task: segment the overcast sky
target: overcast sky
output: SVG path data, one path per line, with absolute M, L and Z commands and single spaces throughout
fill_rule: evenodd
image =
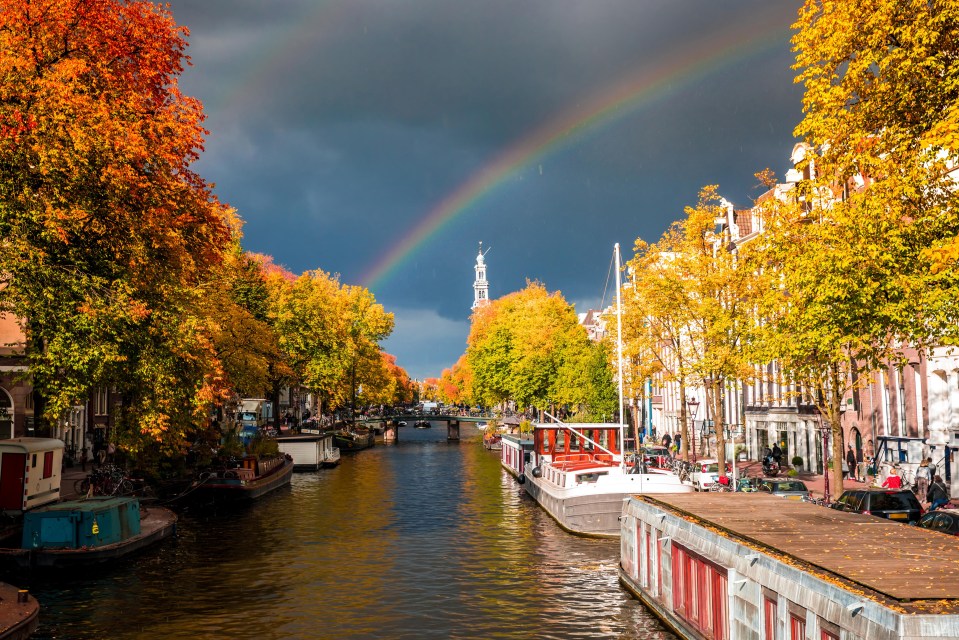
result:
M 760 193 L 753 174 L 767 166 L 783 176 L 801 112 L 801 87 L 794 84 L 789 39 L 799 0 L 175 0 L 171 4 L 176 22 L 189 28 L 192 65 L 182 76 L 182 90 L 203 101 L 210 135 L 197 169 L 245 221 L 245 248 L 268 254 L 295 273 L 318 268 L 340 275 L 344 283 L 366 285 L 396 318 L 396 330 L 385 346 L 413 377 L 437 376 L 465 350 L 478 241 L 485 243 L 491 298 L 518 290 L 531 278 L 561 292 L 582 311 L 601 302 L 614 242 L 620 242 L 627 260 L 636 237 L 654 241 L 707 184 L 719 184 L 721 193 L 738 207 L 747 207 Z

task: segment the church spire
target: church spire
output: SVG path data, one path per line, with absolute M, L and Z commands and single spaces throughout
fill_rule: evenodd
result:
M 486 276 L 486 268 L 482 243 L 480 240 L 478 254 L 476 258 L 475 271 L 475 278 L 473 286 L 474 290 L 474 301 L 471 309 L 476 309 L 477 307 L 488 303 L 489 299 L 488 294 L 488 289 L 489 285 Z

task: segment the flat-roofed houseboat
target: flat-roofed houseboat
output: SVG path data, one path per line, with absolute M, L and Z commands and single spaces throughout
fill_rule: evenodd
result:
M 645 603 L 682 638 L 722 640 L 907 640 L 959 638 L 959 550 L 953 537 L 862 514 L 848 513 L 762 494 L 712 493 L 632 497 L 625 503 L 622 520 L 620 580 L 623 585 Z

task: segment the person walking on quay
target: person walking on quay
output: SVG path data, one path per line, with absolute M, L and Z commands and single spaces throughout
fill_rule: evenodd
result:
M 857 474 L 858 467 L 856 461 L 855 454 L 852 448 L 852 445 L 850 444 L 847 449 L 846 458 L 846 462 L 848 467 L 849 475 L 853 480 L 859 481 Z
M 916 487 L 916 493 L 922 500 L 927 496 L 932 476 L 930 465 L 931 458 L 924 458 L 921 462 L 915 473 Z
M 663 437 L 662 442 L 663 446 L 668 450 L 669 450 L 672 441 L 671 437 L 669 433 L 665 433 Z
M 81 450 L 81 468 L 83 472 L 86 472 L 86 466 L 88 458 L 88 449 L 84 446 Z
M 774 443 L 771 454 L 776 463 L 781 466 L 782 451 L 779 446 L 778 443 Z
M 945 505 L 949 502 L 948 492 L 941 476 L 935 475 L 929 489 L 926 497 L 930 503 L 930 510 L 934 510 Z

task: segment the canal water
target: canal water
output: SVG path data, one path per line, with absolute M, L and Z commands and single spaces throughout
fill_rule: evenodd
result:
M 617 581 L 618 541 L 581 539 L 562 532 L 500 467 L 497 453 L 485 451 L 473 426 L 463 425 L 464 440 L 447 444 L 444 422 L 428 430 L 401 429 L 399 445 L 383 445 L 344 457 L 339 468 L 294 475 L 292 485 L 249 507 L 225 513 L 182 513 L 178 537 L 119 566 L 86 579 L 29 585 L 42 605 L 39 639 L 161 638 L 165 639 L 410 638 L 673 638 L 649 612 L 620 588 Z

